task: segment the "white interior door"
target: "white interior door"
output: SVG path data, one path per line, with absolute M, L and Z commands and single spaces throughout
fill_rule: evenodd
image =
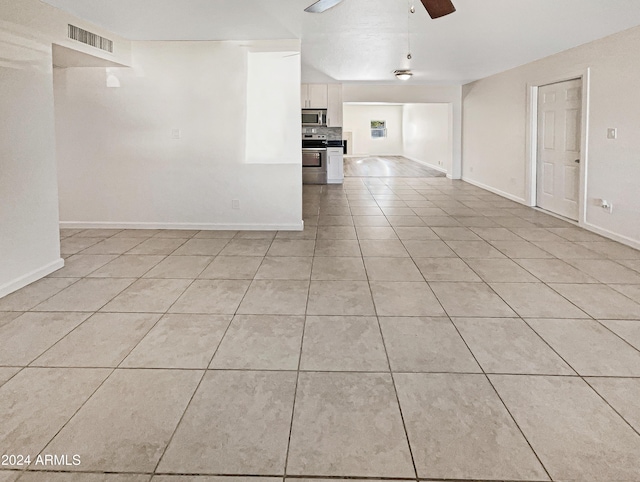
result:
M 582 83 L 581 79 L 540 86 L 538 93 L 537 204 L 541 208 L 574 220 L 578 220 L 580 183 Z

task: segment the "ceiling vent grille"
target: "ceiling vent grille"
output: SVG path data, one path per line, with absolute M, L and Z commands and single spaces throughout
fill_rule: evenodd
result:
M 68 36 L 69 38 L 102 50 L 113 53 L 113 41 L 73 25 L 69 24 L 68 27 Z

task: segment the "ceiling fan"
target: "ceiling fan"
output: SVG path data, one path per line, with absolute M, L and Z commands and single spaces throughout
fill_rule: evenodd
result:
M 456 11 L 456 10 L 451 0 L 421 0 L 421 1 L 431 18 L 434 19 L 448 15 Z M 321 13 L 335 6 L 344 0 L 319 0 L 304 10 L 307 12 L 314 13 Z

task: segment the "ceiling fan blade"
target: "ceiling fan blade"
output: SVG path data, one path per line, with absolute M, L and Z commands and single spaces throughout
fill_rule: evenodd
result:
M 306 12 L 313 13 L 321 13 L 335 6 L 344 0 L 318 0 L 313 4 L 305 9 Z
M 421 0 L 424 6 L 432 19 L 439 18 L 450 14 L 456 11 L 456 10 L 451 0 Z

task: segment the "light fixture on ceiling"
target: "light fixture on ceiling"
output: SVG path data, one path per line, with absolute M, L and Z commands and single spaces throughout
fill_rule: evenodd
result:
M 415 8 L 411 1 L 409 0 L 409 9 L 407 19 L 407 48 L 408 52 L 406 57 L 409 65 L 412 58 L 411 50 L 410 31 L 410 20 L 411 14 L 415 14 Z M 404 81 L 409 80 L 413 74 L 409 68 L 405 69 L 399 69 L 394 71 L 394 75 L 400 80 Z
M 400 80 L 407 80 L 411 78 L 413 74 L 409 69 L 404 69 L 400 70 L 395 70 L 394 75 Z

